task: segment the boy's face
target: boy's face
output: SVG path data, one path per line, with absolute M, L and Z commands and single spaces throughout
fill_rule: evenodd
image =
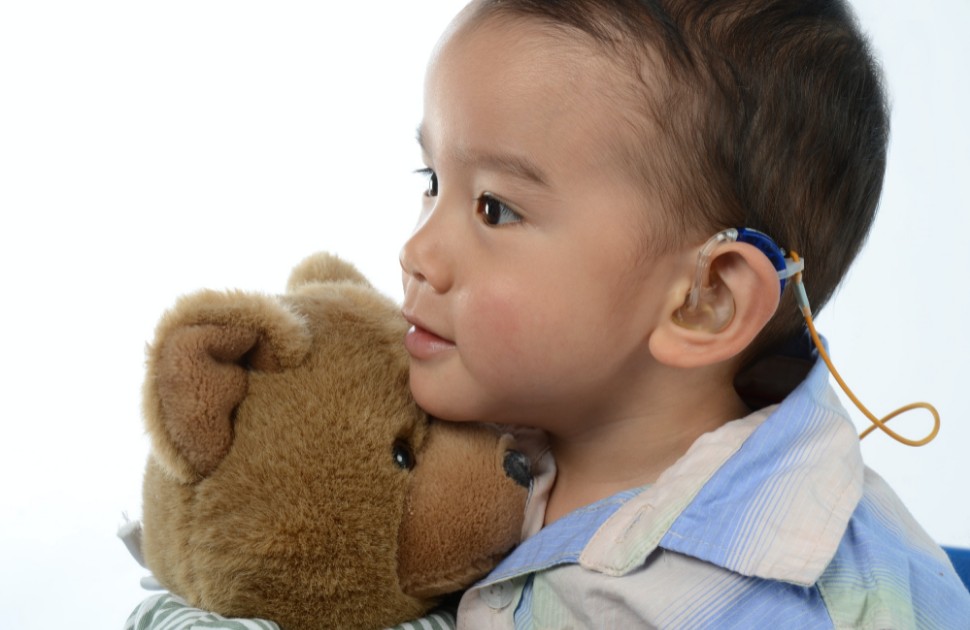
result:
M 653 364 L 646 343 L 663 311 L 679 259 L 675 255 L 651 256 L 643 251 L 659 206 L 629 174 L 619 147 L 634 137 L 616 87 L 629 79 L 593 47 L 552 34 L 537 22 L 492 18 L 473 27 L 460 19 L 443 41 L 429 67 L 420 140 L 431 173 L 417 228 L 402 250 L 404 313 L 415 326 L 405 341 L 411 356 L 411 387 L 420 406 L 443 419 L 523 423 L 561 431 L 578 430 L 593 417 L 633 411 L 613 408 Z

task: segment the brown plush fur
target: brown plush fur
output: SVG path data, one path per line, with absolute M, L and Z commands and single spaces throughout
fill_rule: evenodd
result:
M 423 615 L 441 595 L 464 587 L 485 573 L 517 542 L 527 490 L 506 476 L 502 466 L 509 440 L 484 427 L 430 422 L 410 398 L 402 339 L 406 325 L 394 303 L 378 294 L 354 268 L 334 257 L 318 254 L 294 269 L 286 296 L 273 297 L 235 292 L 203 292 L 184 298 L 160 322 L 149 355 L 143 405 L 153 448 L 145 475 L 143 552 L 158 581 L 196 606 L 228 616 L 269 618 L 288 630 L 316 628 L 380 628 Z M 394 448 L 413 453 L 413 469 L 401 468 Z

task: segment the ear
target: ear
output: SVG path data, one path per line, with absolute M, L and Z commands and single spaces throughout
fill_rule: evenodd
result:
M 692 278 L 682 283 L 683 293 L 673 296 L 667 313 L 649 338 L 650 351 L 657 360 L 672 367 L 689 368 L 715 364 L 734 357 L 748 347 L 774 315 L 780 301 L 780 286 L 777 273 L 770 260 L 752 244 L 734 242 L 721 245 L 713 252 L 711 260 L 711 290 L 706 292 L 707 308 L 727 314 L 722 321 L 714 319 L 709 323 L 688 326 L 678 320 L 677 312 L 683 305 Z
M 347 281 L 369 287 L 371 286 L 367 279 L 351 264 L 331 254 L 321 252 L 308 257 L 294 268 L 287 285 L 287 290 L 292 293 L 303 286 L 318 283 Z
M 181 299 L 173 310 L 165 315 L 157 328 L 155 341 L 148 351 L 147 375 L 143 390 L 144 415 L 156 458 L 171 474 L 184 483 L 197 481 L 211 474 L 230 450 L 233 438 L 233 423 L 236 409 L 246 396 L 251 371 L 277 371 L 298 365 L 307 354 L 311 341 L 309 332 L 300 317 L 287 309 L 277 299 L 259 295 L 205 291 Z

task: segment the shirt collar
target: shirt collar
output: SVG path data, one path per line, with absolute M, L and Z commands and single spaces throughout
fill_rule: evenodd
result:
M 543 528 L 534 535 L 528 538 L 498 565 L 479 585 L 487 585 L 501 581 L 563 564 L 576 564 L 590 541 L 605 522 L 613 516 L 626 502 L 640 493 L 642 489 L 631 489 L 616 494 L 575 511 Z
M 657 547 L 696 557 L 740 574 L 806 585 L 814 584 L 834 556 L 854 509 L 861 498 L 864 469 L 856 430 L 829 385 L 825 363 L 817 361 L 805 379 L 779 406 L 766 408 L 699 438 L 687 453 L 651 487 L 625 503 L 606 521 L 584 550 L 579 561 L 585 568 L 621 576 L 639 567 Z

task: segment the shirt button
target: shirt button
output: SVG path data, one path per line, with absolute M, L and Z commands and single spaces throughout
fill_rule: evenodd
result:
M 490 585 L 481 591 L 481 597 L 490 608 L 497 610 L 505 608 L 511 603 L 514 593 L 514 589 L 512 584 L 508 582 L 499 582 Z

